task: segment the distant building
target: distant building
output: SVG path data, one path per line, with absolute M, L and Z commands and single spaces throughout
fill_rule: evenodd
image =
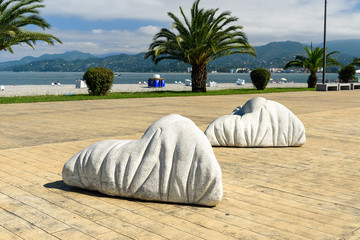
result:
M 230 72 L 231 73 L 248 73 L 249 71 L 249 69 L 247 68 L 239 68 L 235 69 L 231 69 Z
M 282 68 L 269 68 L 269 71 L 273 73 L 280 73 L 284 72 L 284 69 Z

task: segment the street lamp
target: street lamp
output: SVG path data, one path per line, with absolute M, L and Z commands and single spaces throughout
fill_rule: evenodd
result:
M 324 35 L 323 52 L 323 69 L 322 84 L 326 83 L 325 82 L 326 74 L 326 32 L 327 18 L 326 20 L 327 16 L 327 0 L 325 0 L 325 4 L 324 17 Z

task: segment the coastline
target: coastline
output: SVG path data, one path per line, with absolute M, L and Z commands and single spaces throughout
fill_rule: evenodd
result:
M 87 88 L 76 88 L 74 84 L 64 84 L 59 86 L 45 85 L 4 85 L 4 89 L 2 92 L 0 89 L 0 97 L 28 96 L 51 95 L 83 94 L 89 93 Z M 170 84 L 172 83 L 164 85 L 166 86 L 162 88 L 151 88 L 146 85 L 134 84 L 114 84 L 109 92 L 137 92 L 160 91 L 191 91 L 191 86 L 186 86 L 183 84 Z M 217 86 L 213 87 L 207 87 L 207 91 L 211 91 L 227 89 L 235 89 L 254 88 L 251 82 L 244 85 L 237 85 L 234 83 L 217 83 Z M 307 83 L 269 83 L 266 88 L 289 88 L 293 87 L 296 88 L 307 87 Z

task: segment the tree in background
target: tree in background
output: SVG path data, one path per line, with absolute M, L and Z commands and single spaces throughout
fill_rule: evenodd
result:
M 37 41 L 43 41 L 53 46 L 55 42 L 61 43 L 61 41 L 53 35 L 41 32 L 31 31 L 24 29 L 25 26 L 32 25 L 39 27 L 44 30 L 51 27 L 49 23 L 39 16 L 39 8 L 46 6 L 42 4 L 43 0 L 0 0 L 0 51 L 4 50 L 13 53 L 12 46 L 26 44 L 34 49 L 34 47 Z
M 354 66 L 356 66 L 360 67 L 360 58 L 355 58 L 351 64 Z
M 284 68 L 285 69 L 292 67 L 299 67 L 310 70 L 310 75 L 307 82 L 308 84 L 308 88 L 315 88 L 318 80 L 317 74 L 316 74 L 319 69 L 323 67 L 323 56 L 324 52 L 323 48 L 318 48 L 320 47 L 313 48 L 312 43 L 309 49 L 307 46 L 304 48 L 308 56 L 307 57 L 299 55 L 293 60 L 287 63 Z M 329 53 L 326 54 L 326 66 L 327 66 L 342 65 L 334 59 L 330 57 L 331 55 L 339 53 L 336 51 L 333 52 Z
M 231 13 L 227 11 L 215 16 L 219 9 L 211 9 L 207 10 L 199 8 L 199 0 L 196 0 L 193 4 L 191 11 L 191 17 L 189 20 L 185 15 L 181 6 L 180 10 L 184 23 L 172 13 L 168 12 L 168 16 L 174 20 L 173 27 L 177 32 L 173 32 L 165 28 L 155 35 L 153 41 L 150 45 L 147 53 L 145 59 L 150 57 L 156 64 L 162 60 L 167 59 L 175 59 L 192 65 L 192 92 L 206 92 L 207 70 L 207 64 L 212 61 L 218 58 L 238 53 L 245 53 L 255 56 L 255 50 L 248 42 L 246 35 L 241 31 L 243 26 L 233 25 L 229 24 L 236 22 L 239 18 L 230 16 Z
M 355 78 L 356 70 L 354 66 L 355 65 L 350 64 L 346 66 L 343 66 L 339 72 L 339 74 L 338 76 L 341 82 L 347 83 Z

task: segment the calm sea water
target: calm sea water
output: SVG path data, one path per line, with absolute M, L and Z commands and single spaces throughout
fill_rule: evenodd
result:
M 75 84 L 75 79 L 82 79 L 84 72 L 0 72 L 0 85 L 49 85 L 53 81 L 59 81 L 63 84 Z M 249 73 L 208 73 L 208 81 L 215 81 L 219 83 L 235 83 L 237 79 L 245 79 L 249 83 L 251 82 Z M 133 73 L 123 72 L 120 77 L 115 75 L 114 84 L 137 84 L 141 81 L 147 81 L 147 79 L 153 77 L 153 73 Z M 271 78 L 275 81 L 285 77 L 288 81 L 292 81 L 296 83 L 307 83 L 308 74 L 298 73 L 273 73 Z M 191 79 L 191 73 L 160 73 L 161 77 L 166 79 L 166 83 L 182 82 L 186 79 Z M 331 79 L 333 80 L 337 79 L 338 74 L 327 74 L 327 79 Z M 322 76 L 319 73 L 319 78 Z

